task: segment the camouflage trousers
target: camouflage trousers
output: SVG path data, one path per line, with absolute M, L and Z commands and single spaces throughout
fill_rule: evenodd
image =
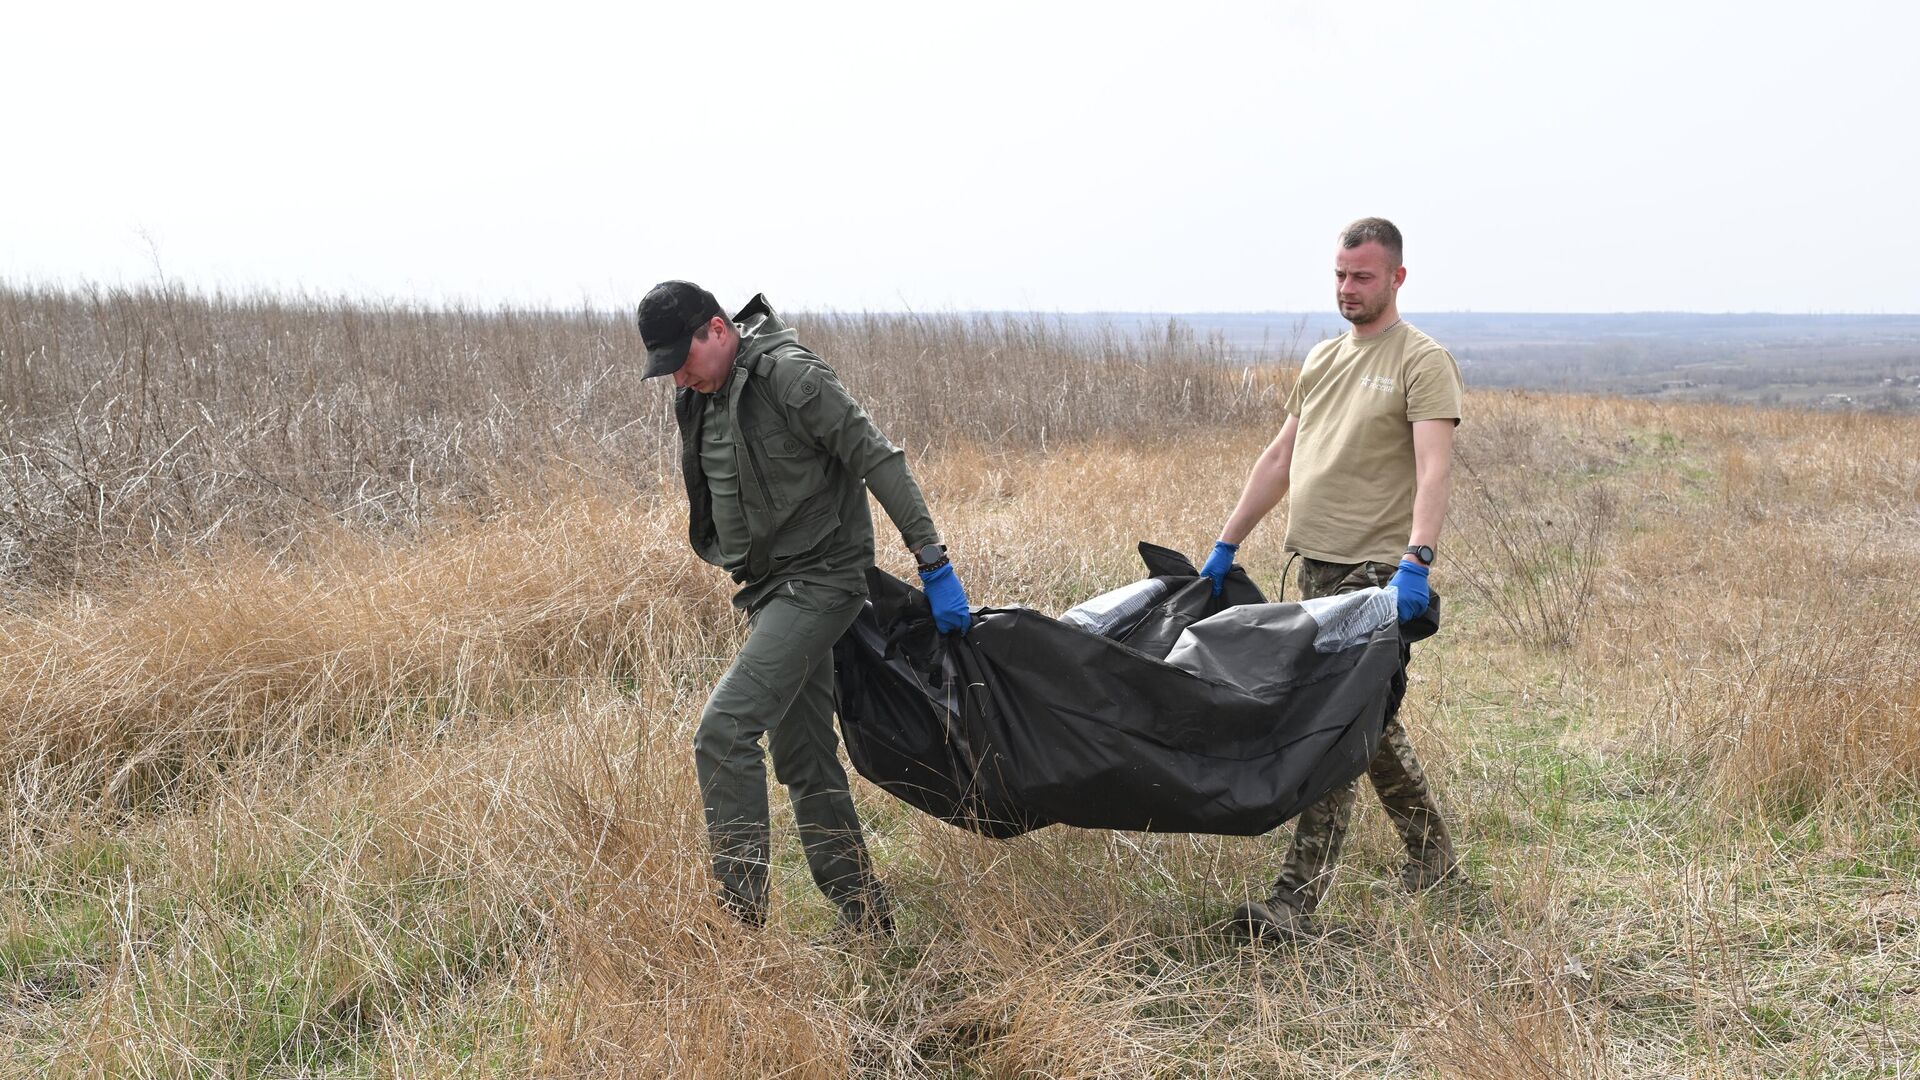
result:
M 765 918 L 769 887 L 769 815 L 766 760 L 761 741 L 766 736 L 778 781 L 786 785 L 813 880 L 850 920 L 861 921 L 874 914 L 868 907 L 883 904 L 838 752 L 832 648 L 865 602 L 861 595 L 822 585 L 793 581 L 781 585 L 751 613 L 748 640 L 707 701 L 695 738 L 695 763 L 706 819 L 714 871 L 725 903 L 744 920 L 756 924 Z
M 1402 877 L 1411 887 L 1424 887 L 1453 870 L 1454 858 L 1447 831 L 1411 742 L 1397 715 L 1407 687 L 1408 646 L 1402 643 L 1401 664 L 1392 679 L 1381 741 L 1368 768 L 1368 777 L 1409 853 L 1408 873 Z M 1357 793 L 1357 777 L 1324 796 L 1299 816 L 1287 858 L 1276 882 L 1274 898 L 1305 914 L 1314 911 L 1326 891 L 1351 819 Z M 1387 584 L 1398 567 L 1383 563 L 1335 564 L 1302 557 L 1297 579 L 1303 599 L 1339 594 Z

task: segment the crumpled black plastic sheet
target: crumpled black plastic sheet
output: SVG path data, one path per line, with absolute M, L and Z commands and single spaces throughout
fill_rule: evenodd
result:
M 1366 768 L 1380 737 L 1390 684 L 1403 644 L 1437 631 L 1439 607 L 1402 628 L 1393 616 L 1392 592 L 1378 589 L 1317 602 L 1270 604 L 1241 568 L 1233 569 L 1219 598 L 1181 553 L 1142 542 L 1140 551 L 1153 587 L 1056 619 L 1028 609 L 979 609 L 967 635 L 938 635 L 922 592 L 876 569 L 869 571 L 870 602 L 834 649 L 840 722 L 850 758 L 859 773 L 897 797 L 956 826 L 1001 839 L 1057 822 L 1085 828 L 1251 835 L 1268 832 Z M 1138 592 L 1154 593 L 1141 609 Z

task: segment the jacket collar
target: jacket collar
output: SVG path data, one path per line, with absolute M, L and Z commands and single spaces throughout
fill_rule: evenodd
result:
M 777 347 L 798 342 L 798 335 L 775 312 L 763 293 L 754 296 L 732 319 L 741 338 L 740 348 L 734 363 L 736 369 L 756 370 L 762 358 Z

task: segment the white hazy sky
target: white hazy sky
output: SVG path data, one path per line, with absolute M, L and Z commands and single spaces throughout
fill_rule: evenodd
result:
M 1912 312 L 1920 309 L 1916 272 L 1920 6 L 1910 2 L 1420 2 L 817 4 L 161 3 L 1 0 L 0 280 L 125 284 L 166 276 L 209 290 L 300 289 L 434 302 L 630 305 L 656 279 L 689 276 L 733 303 L 760 289 L 786 309 L 1328 310 L 1334 235 L 1356 215 L 1391 216 L 1408 235 L 1406 310 Z

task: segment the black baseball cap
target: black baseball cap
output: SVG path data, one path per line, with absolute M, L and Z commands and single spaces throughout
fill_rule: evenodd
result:
M 712 317 L 725 315 L 713 294 L 693 283 L 682 280 L 669 280 L 656 285 L 647 292 L 638 306 L 638 327 L 648 354 L 648 362 L 643 379 L 677 372 L 686 361 L 694 332 L 707 325 Z

